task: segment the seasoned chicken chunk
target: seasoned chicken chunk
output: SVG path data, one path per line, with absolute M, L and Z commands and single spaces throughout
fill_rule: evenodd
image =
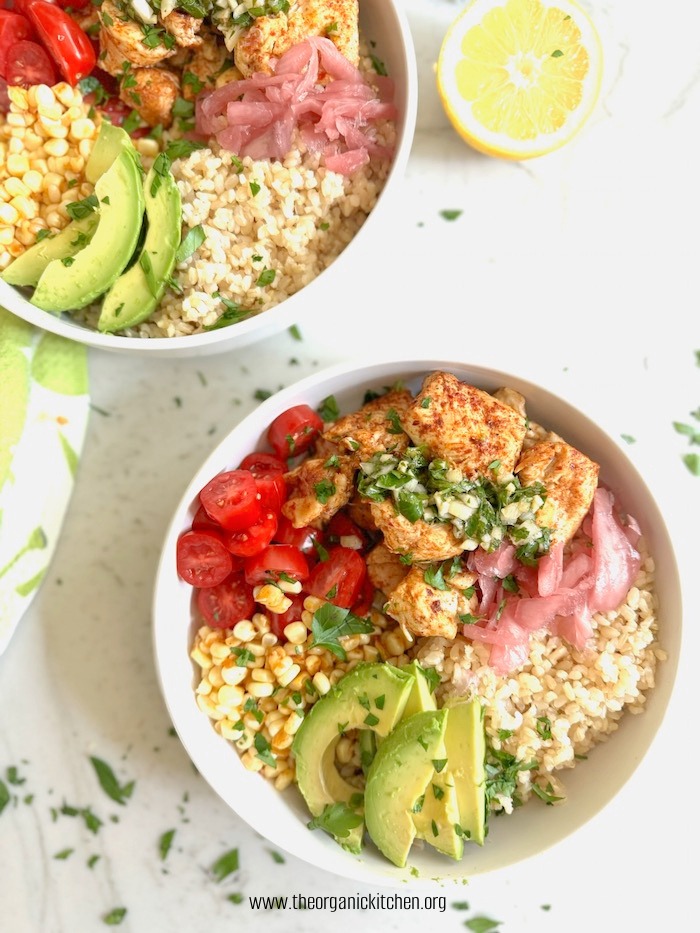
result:
M 192 50 L 191 56 L 184 67 L 183 75 L 192 74 L 197 81 L 183 80 L 183 97 L 188 100 L 194 99 L 200 90 L 210 90 L 215 88 L 217 80 L 229 59 L 229 54 L 223 42 L 217 40 L 215 33 L 209 27 L 204 26 L 200 34 L 201 44 Z
M 412 394 L 407 389 L 395 389 L 365 404 L 357 411 L 340 418 L 324 431 L 323 438 L 324 443 L 330 443 L 347 452 L 356 452 L 358 460 L 370 460 L 374 452 L 389 450 L 404 451 L 408 445 L 409 440 L 401 425 L 401 420 L 412 401 Z
M 175 10 L 160 19 L 165 30 L 174 38 L 177 45 L 181 48 L 187 48 L 196 47 L 202 44 L 202 38 L 199 34 L 203 22 L 202 18 L 197 18 L 183 12 Z
M 366 531 L 373 533 L 377 531 L 377 526 L 371 511 L 371 501 L 364 499 L 356 493 L 346 507 L 347 514 L 357 526 Z
M 535 444 L 523 454 L 515 470 L 524 486 L 538 482 L 545 485 L 547 496 L 545 503 L 536 514 L 537 523 L 552 530 L 551 541 L 566 543 L 576 532 L 589 509 L 598 483 L 599 465 L 570 445 L 562 441 L 544 441 Z
M 413 561 L 439 561 L 462 553 L 462 544 L 455 536 L 451 525 L 446 523 L 429 523 L 419 520 L 413 523 L 397 512 L 392 499 L 379 503 L 372 502 L 371 510 L 375 523 L 384 536 L 384 542 L 388 549 L 398 554 L 410 555 Z
M 409 572 L 393 591 L 385 608 L 385 612 L 417 637 L 441 636 L 452 640 L 456 636 L 458 621 L 457 617 L 458 601 L 457 591 L 452 589 L 444 590 L 437 589 L 426 582 L 424 569 L 413 566 Z
M 337 511 L 348 502 L 353 492 L 354 466 L 350 458 L 339 458 L 337 467 L 327 467 L 324 459 L 312 458 L 303 462 L 293 470 L 285 474 L 288 490 L 288 497 L 282 508 L 282 512 L 296 528 L 308 525 L 319 528 L 323 527 Z
M 180 92 L 180 83 L 177 75 L 163 68 L 135 68 L 131 72 L 134 82 L 129 88 L 121 87 L 120 98 L 136 110 L 144 121 L 151 126 L 161 125 L 168 128 L 172 123 L 173 118 L 172 111 Z
M 274 70 L 274 61 L 293 46 L 310 36 L 324 36 L 331 39 L 343 56 L 356 66 L 359 61 L 359 0 L 296 0 L 287 13 L 258 17 L 248 29 L 239 38 L 234 51 L 235 63 L 244 76 L 248 77 L 257 72 L 271 74 Z
M 466 476 L 473 477 L 486 474 L 491 463 L 498 460 L 505 472 L 512 472 L 520 452 L 526 431 L 525 418 L 512 408 L 485 392 L 460 381 L 451 373 L 437 372 L 425 378 L 420 391 L 402 419 L 403 427 L 416 445 L 425 445 L 433 456 L 447 460 L 451 464 L 460 468 Z
M 112 0 L 104 0 L 100 8 L 101 26 L 99 35 L 101 52 L 98 64 L 102 69 L 115 76 L 123 74 L 125 70 L 124 63 L 139 67 L 151 67 L 173 56 L 176 51 L 168 49 L 160 42 L 154 48 L 144 44 L 144 33 L 139 23 L 129 19 L 124 19 L 124 15 Z
M 409 569 L 401 560 L 399 556 L 388 549 L 384 544 L 380 543 L 367 553 L 366 558 L 367 572 L 370 580 L 374 587 L 386 595 L 389 596 L 408 573 Z

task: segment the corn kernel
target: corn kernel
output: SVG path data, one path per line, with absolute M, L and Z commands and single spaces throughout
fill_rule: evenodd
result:
M 255 772 L 260 771 L 263 767 L 263 761 L 253 751 L 249 749 L 241 756 L 241 760 L 244 766 L 247 770 Z
M 37 216 L 38 210 L 37 203 L 25 196 L 17 196 L 12 198 L 11 203 L 13 207 L 17 210 L 21 218 L 29 220 L 33 219 Z
M 224 685 L 224 681 L 221 675 L 220 667 L 213 666 L 207 673 L 206 678 L 212 686 L 218 688 Z
M 95 134 L 96 127 L 93 121 L 88 118 L 79 118 L 74 121 L 69 131 L 69 136 L 75 140 L 92 139 Z
M 296 712 L 292 712 L 284 724 L 284 730 L 287 734 L 292 735 L 296 734 L 303 721 L 303 717 Z
M 233 631 L 234 636 L 244 642 L 248 642 L 255 638 L 256 634 L 255 628 L 251 621 L 247 620 L 241 620 L 234 626 Z
M 221 677 L 226 684 L 233 686 L 240 684 L 245 679 L 248 674 L 247 668 L 237 665 L 233 659 L 229 658 L 224 661 L 221 666 Z
M 228 708 L 232 708 L 240 706 L 243 702 L 244 696 L 244 690 L 239 686 L 225 684 L 219 688 L 218 695 L 218 705 Z
M 277 775 L 274 782 L 274 786 L 277 791 L 282 791 L 291 785 L 294 779 L 294 770 L 290 768 L 287 768 Z
M 31 169 L 24 173 L 22 180 L 26 187 L 33 193 L 37 193 L 42 190 L 43 179 L 41 173 L 35 169 Z
M 297 664 L 292 664 L 288 669 L 288 670 L 281 675 L 277 675 L 278 682 L 281 686 L 285 686 L 289 685 L 300 672 L 300 666 Z
M 296 621 L 288 624 L 284 629 L 284 634 L 290 644 L 295 645 L 300 645 L 304 643 L 308 636 L 308 631 L 304 623 L 300 621 Z
M 26 156 L 12 153 L 8 156 L 5 164 L 8 172 L 11 176 L 22 177 L 29 169 L 29 162 Z
M 23 182 L 18 178 L 14 177 L 10 177 L 5 180 L 4 185 L 8 198 L 21 197 L 26 197 L 30 196 L 31 192 Z
M 21 218 L 15 207 L 10 204 L 0 203 L 0 222 L 10 226 L 15 224 Z
M 27 92 L 25 89 L 18 86 L 9 86 L 7 92 L 10 100 L 16 109 L 23 111 L 28 110 L 29 106 L 27 98 Z
M 66 139 L 62 138 L 53 138 L 47 140 L 44 145 L 44 148 L 47 154 L 58 158 L 66 156 L 69 150 L 69 145 Z
M 252 697 L 270 697 L 274 690 L 274 687 L 272 683 L 267 683 L 251 682 L 248 687 L 248 691 Z
M 331 689 L 331 684 L 328 677 L 323 673 L 319 671 L 313 676 L 312 681 L 313 685 L 321 696 L 325 694 Z

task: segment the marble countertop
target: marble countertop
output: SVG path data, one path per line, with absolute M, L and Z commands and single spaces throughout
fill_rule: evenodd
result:
M 687 712 L 696 709 L 689 659 L 698 657 L 697 599 L 692 589 L 700 481 L 681 462 L 689 443 L 672 424 L 689 421 L 700 400 L 699 332 L 696 300 L 698 175 L 694 158 L 699 100 L 697 45 L 699 6 L 679 0 L 671 17 L 662 8 L 595 0 L 588 4 L 604 40 L 606 71 L 601 102 L 581 135 L 559 152 L 529 163 L 506 164 L 468 150 L 446 121 L 435 91 L 432 70 L 442 36 L 459 5 L 453 0 L 404 0 L 415 40 L 421 78 L 418 126 L 395 226 L 376 241 L 376 264 L 359 270 L 333 308 L 310 308 L 300 325 L 301 341 L 286 331 L 252 348 L 204 359 L 145 361 L 90 351 L 91 418 L 72 500 L 49 574 L 0 661 L 0 774 L 13 798 L 0 815 L 0 931 L 11 933 L 84 933 L 102 929 L 111 910 L 127 908 L 120 928 L 130 931 L 306 931 L 368 929 L 419 931 L 429 924 L 456 932 L 477 915 L 499 920 L 502 933 L 682 929 L 697 910 L 690 856 L 700 825 L 692 796 L 695 731 Z M 628 453 L 656 495 L 674 541 L 685 589 L 684 649 L 669 712 L 647 757 L 618 797 L 578 833 L 551 850 L 505 871 L 434 893 L 445 897 L 445 910 L 307 911 L 253 908 L 249 896 L 382 893 L 319 871 L 272 848 L 227 808 L 196 773 L 172 729 L 156 680 L 149 626 L 153 577 L 168 520 L 188 481 L 212 448 L 256 403 L 256 389 L 274 391 L 321 366 L 356 357 L 379 345 L 392 355 L 410 352 L 497 367 L 540 382 L 582 408 L 614 437 L 634 437 Z M 122 782 L 135 781 L 126 806 L 109 799 L 97 781 L 90 757 L 108 762 Z M 240 869 L 224 885 L 213 880 L 210 867 L 223 850 L 239 850 Z M 167 859 L 160 858 L 159 840 L 175 829 Z M 463 211 L 453 222 L 439 216 L 446 209 Z

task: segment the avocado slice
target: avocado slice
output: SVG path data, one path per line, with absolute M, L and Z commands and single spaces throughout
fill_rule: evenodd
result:
M 361 766 L 364 774 L 367 774 L 376 753 L 377 745 L 377 738 L 375 733 L 369 729 L 364 729 L 359 732 L 358 742 L 359 746 Z
M 404 711 L 403 718 L 405 719 L 417 712 L 437 709 L 437 704 L 426 677 L 420 664 L 415 661 L 413 661 L 403 669 L 414 675 L 414 682 Z
M 181 197 L 167 160 L 159 162 L 160 155 L 147 175 L 144 184 L 145 208 L 148 228 L 144 242 L 136 260 L 127 271 L 122 273 L 104 297 L 102 309 L 97 326 L 101 332 L 112 332 L 137 325 L 147 319 L 152 313 L 162 297 L 175 264 L 176 253 L 180 243 L 181 229 Z
M 459 698 L 446 701 L 445 707 L 448 713 L 445 741 L 448 761 L 448 777 L 452 776 L 456 792 L 459 812 L 459 825 L 465 838 L 483 846 L 485 839 L 486 807 L 486 782 L 485 759 L 486 748 L 483 707 L 478 697 L 466 700 Z
M 334 761 L 335 746 L 342 732 L 358 729 L 371 729 L 378 735 L 387 737 L 401 717 L 414 678 L 402 670 L 382 662 L 359 665 L 341 679 L 338 684 L 314 704 L 295 736 L 292 748 L 296 764 L 297 784 L 313 817 L 320 816 L 326 807 L 340 801 L 347 803 L 359 791 L 338 774 Z M 361 849 L 363 826 L 358 826 L 345 837 L 335 837 L 340 845 L 356 853 Z
M 95 190 L 99 205 L 99 223 L 88 246 L 78 252 L 69 264 L 59 258 L 49 263 L 40 278 L 31 302 L 46 311 L 61 312 L 81 308 L 89 304 L 110 288 L 129 261 L 138 239 L 144 213 L 144 198 L 139 166 L 129 151 L 123 151 L 114 161 L 110 168 L 96 181 Z
M 418 811 L 413 813 L 413 818 L 417 837 L 424 840 L 439 851 L 456 860 L 460 860 L 463 856 L 464 848 L 463 834 L 456 829 L 459 825 L 459 811 L 457 795 L 453 777 L 449 772 L 443 771 L 439 773 L 434 772 L 427 787 Z
M 404 867 L 416 833 L 413 810 L 428 786 L 435 769 L 434 761 L 446 759 L 446 752 L 444 738 L 448 712 L 442 709 L 419 712 L 401 722 L 380 745 L 368 774 L 365 791 L 365 821 L 370 838 L 385 856 L 398 867 Z
M 101 124 L 97 139 L 85 166 L 85 178 L 94 185 L 101 176 L 105 174 L 119 155 L 125 151 L 130 153 L 137 162 L 138 155 L 129 134 L 122 128 L 104 120 Z
M 71 222 L 64 229 L 54 236 L 48 236 L 34 244 L 12 262 L 2 274 L 2 279 L 12 286 L 36 286 L 42 274 L 50 262 L 73 257 L 89 243 L 98 225 L 99 217 L 97 213 L 92 213 L 85 217 Z

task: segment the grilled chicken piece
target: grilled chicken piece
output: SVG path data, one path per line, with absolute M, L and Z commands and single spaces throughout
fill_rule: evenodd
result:
M 174 38 L 177 45 L 181 48 L 199 47 L 202 43 L 202 38 L 199 34 L 203 21 L 186 13 L 175 10 L 159 19 L 166 31 Z
M 293 46 L 310 36 L 327 36 L 353 65 L 357 66 L 359 61 L 359 0 L 298 0 L 287 13 L 258 17 L 240 37 L 234 51 L 235 64 L 246 78 L 259 71 L 270 75 L 274 69 L 274 61 Z M 334 29 L 328 31 L 332 24 Z
M 161 42 L 152 49 L 143 43 L 144 33 L 139 23 L 129 19 L 123 19 L 124 15 L 111 0 L 104 0 L 100 8 L 101 20 L 101 27 L 99 35 L 101 52 L 99 66 L 116 77 L 124 72 L 124 63 L 126 62 L 135 67 L 151 67 L 175 55 L 175 50 L 169 50 Z
M 367 532 L 374 533 L 378 531 L 377 526 L 371 511 L 371 501 L 364 499 L 356 493 L 346 507 L 347 514 L 356 525 Z
M 367 572 L 370 580 L 374 587 L 379 590 L 387 596 L 391 594 L 408 573 L 409 569 L 401 560 L 398 555 L 392 552 L 383 544 L 379 543 L 371 550 L 366 555 Z
M 183 70 L 183 75 L 189 73 L 195 76 L 201 87 L 194 86 L 187 81 L 183 81 L 183 97 L 188 100 L 193 100 L 201 90 L 213 90 L 217 85 L 217 81 L 230 57 L 223 42 L 217 40 L 216 34 L 208 27 L 204 26 L 200 34 L 201 44 L 193 49 L 192 53 Z
M 130 73 L 136 81 L 134 85 L 120 90 L 120 98 L 136 110 L 144 121 L 150 126 L 162 125 L 166 128 L 172 124 L 173 118 L 172 111 L 180 92 L 180 83 L 177 75 L 167 69 L 154 67 L 152 68 L 135 68 Z
M 539 424 L 527 418 L 525 403 L 525 398 L 518 391 L 505 387 L 497 390 L 493 393 L 494 397 L 515 410 L 526 419 L 526 433 L 523 442 L 523 450 L 527 450 L 540 441 L 562 441 L 561 437 L 555 433 L 547 430 Z
M 355 452 L 359 461 L 370 459 L 375 452 L 389 450 L 404 451 L 408 445 L 409 439 L 401 427 L 401 420 L 413 399 L 411 393 L 404 389 L 391 391 L 365 404 L 357 411 L 340 418 L 326 429 L 322 437 L 323 441 L 334 445 L 347 453 Z
M 551 541 L 565 543 L 573 537 L 590 508 L 598 482 L 599 465 L 570 445 L 562 441 L 544 441 L 535 444 L 523 454 L 515 469 L 523 485 L 530 485 L 536 482 L 542 482 L 546 489 L 547 499 L 536 515 L 537 524 L 552 529 Z
M 371 504 L 372 516 L 378 528 L 384 534 L 384 542 L 388 549 L 397 554 L 409 554 L 414 562 L 443 560 L 462 553 L 462 544 L 455 536 L 451 525 L 446 523 L 429 523 L 419 520 L 413 523 L 397 512 L 391 499 L 383 502 Z
M 319 458 L 312 458 L 303 462 L 293 470 L 285 474 L 288 490 L 288 497 L 282 508 L 282 512 L 296 528 L 308 525 L 318 528 L 323 527 L 337 511 L 348 502 L 353 492 L 354 466 L 350 458 L 340 457 L 337 467 L 325 467 L 326 460 Z
M 457 632 L 458 592 L 452 589 L 442 590 L 434 588 L 425 581 L 425 570 L 419 567 L 412 567 L 407 575 L 396 587 L 391 595 L 385 608 L 386 613 L 397 621 L 417 637 L 441 636 L 453 640 Z
M 459 467 L 468 478 L 486 474 L 492 461 L 499 461 L 504 472 L 512 472 L 521 450 L 526 431 L 526 424 L 523 416 L 488 393 L 460 381 L 453 374 L 438 372 L 426 377 L 419 393 L 402 419 L 404 428 L 414 443 L 426 445 L 432 456 L 447 460 L 450 464 Z

